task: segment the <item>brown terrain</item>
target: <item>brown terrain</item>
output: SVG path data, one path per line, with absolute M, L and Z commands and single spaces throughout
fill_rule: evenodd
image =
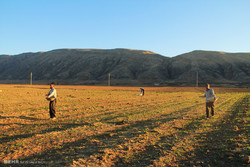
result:
M 205 51 L 195 51 L 170 58 L 148 51 L 139 50 L 121 49 L 104 50 L 98 49 L 59 49 L 46 52 L 30 53 L 25 53 L 13 56 L 7 55 L 0 55 L 0 83 L 25 84 L 29 83 L 31 71 L 33 73 L 33 84 L 46 84 L 53 80 L 58 84 L 81 85 L 79 84 L 96 85 L 107 85 L 108 74 L 111 73 L 111 85 L 117 85 L 138 86 L 142 85 L 147 86 L 194 86 L 196 82 L 196 75 L 198 71 L 199 83 L 202 84 L 208 82 L 218 86 L 232 86 L 248 87 L 250 82 L 250 53 L 232 53 Z

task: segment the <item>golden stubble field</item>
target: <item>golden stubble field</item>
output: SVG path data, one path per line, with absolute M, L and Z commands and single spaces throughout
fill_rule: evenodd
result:
M 220 99 L 216 102 L 214 118 L 205 119 L 205 99 L 198 97 L 204 95 L 204 88 L 185 88 L 171 87 L 161 88 L 145 87 L 145 97 L 139 97 L 139 87 L 105 87 L 83 86 L 56 86 L 58 97 L 56 112 L 57 120 L 49 120 L 48 102 L 44 99 L 49 90 L 49 86 L 39 85 L 30 86 L 26 85 L 0 85 L 0 163 L 9 166 L 17 165 L 38 166 L 163 166 L 248 166 L 250 161 L 249 147 L 249 116 L 250 112 L 249 105 L 250 89 L 224 88 L 214 88 L 216 96 Z

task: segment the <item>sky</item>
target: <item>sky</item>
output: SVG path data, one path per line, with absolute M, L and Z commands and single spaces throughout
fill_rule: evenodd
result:
M 107 49 L 124 48 L 131 49 L 148 50 L 168 57 L 172 57 L 195 50 L 221 51 L 228 52 L 250 52 L 250 0 L 0 0 L 0 54 L 16 55 L 26 52 L 34 52 L 47 51 L 64 48 L 93 49 Z

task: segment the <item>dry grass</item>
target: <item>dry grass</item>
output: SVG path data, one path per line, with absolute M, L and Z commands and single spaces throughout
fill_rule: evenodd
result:
M 58 92 L 57 115 L 57 120 L 49 120 L 48 103 L 45 99 L 45 95 L 49 90 L 49 86 L 37 85 L 32 86 L 18 85 L 1 85 L 0 126 L 0 162 L 7 160 L 17 160 L 30 163 L 39 162 L 46 166 L 199 166 L 232 166 L 243 166 L 249 164 L 249 100 L 250 94 L 248 89 L 224 88 L 215 88 L 215 93 L 220 98 L 216 103 L 216 115 L 210 119 L 205 119 L 204 99 L 198 97 L 204 94 L 204 88 L 179 88 L 175 87 L 165 88 L 145 88 L 145 97 L 139 97 L 139 87 L 104 87 L 82 86 L 56 86 Z

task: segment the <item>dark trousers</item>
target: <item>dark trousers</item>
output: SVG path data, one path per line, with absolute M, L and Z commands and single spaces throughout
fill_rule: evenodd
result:
M 55 112 L 56 104 L 56 99 L 52 101 L 50 101 L 49 106 L 50 112 L 49 110 L 50 115 L 50 119 L 51 118 L 57 117 L 55 116 L 56 110 Z
M 214 116 L 214 102 L 207 102 L 206 105 L 206 110 L 207 118 L 209 118 L 209 108 L 211 108 L 211 115 Z

